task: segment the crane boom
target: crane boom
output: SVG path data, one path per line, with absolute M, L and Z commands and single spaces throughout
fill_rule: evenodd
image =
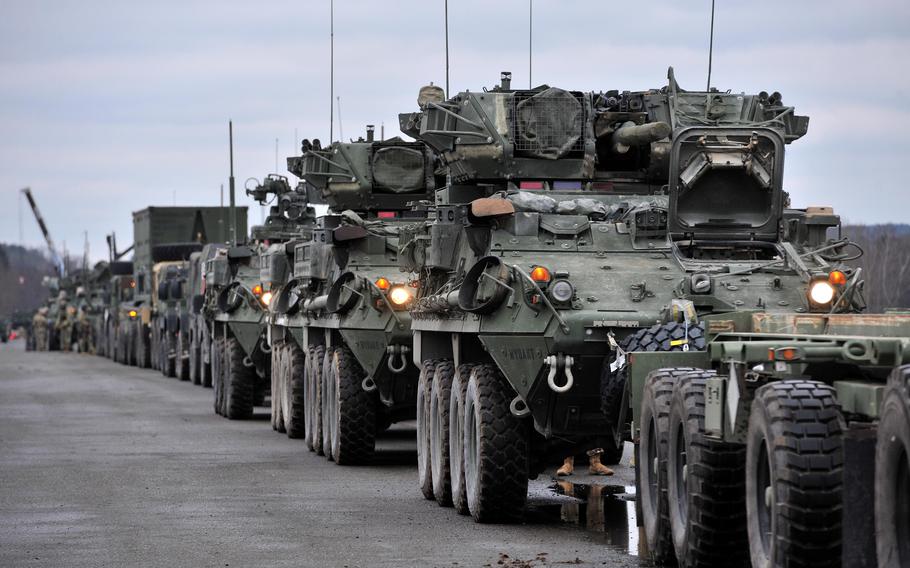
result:
M 21 190 L 26 197 L 44 237 L 46 241 L 52 260 L 54 263 L 58 276 L 64 276 L 64 263 L 57 251 L 51 236 L 30 189 L 27 187 Z

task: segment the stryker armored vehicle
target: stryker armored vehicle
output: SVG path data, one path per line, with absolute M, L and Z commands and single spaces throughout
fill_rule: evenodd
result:
M 305 195 L 289 195 L 292 191 L 285 177 L 273 173 L 254 188 L 247 188 L 247 194 L 264 204 L 273 193 L 279 204 L 270 208 L 270 213 L 264 224 L 252 228 L 249 244 L 237 244 L 224 250 L 219 250 L 206 266 L 207 317 L 212 323 L 212 375 L 214 390 L 214 406 L 216 413 L 230 419 L 242 419 L 251 417 L 254 407 L 266 397 L 271 376 L 271 348 L 268 341 L 267 310 L 274 293 L 261 283 L 260 253 L 274 242 L 281 242 L 297 234 L 295 227 L 305 230 L 315 220 L 315 211 L 306 205 Z
M 177 345 L 182 343 L 168 340 L 180 333 L 179 318 L 159 318 L 152 301 L 153 291 L 156 295 L 159 290 L 153 288 L 153 277 L 157 263 L 183 261 L 209 241 L 222 242 L 228 239 L 227 207 L 150 207 L 134 213 L 133 296 L 128 302 L 121 301 L 116 314 L 119 344 L 124 350 L 123 362 L 145 368 L 155 365 L 155 368 L 168 367 L 174 360 L 174 366 L 188 357 L 187 352 L 178 352 Z M 236 210 L 237 226 L 245 231 L 247 214 L 246 207 Z
M 152 268 L 152 288 L 155 292 L 151 299 L 152 311 L 155 315 L 151 332 L 152 342 L 152 368 L 158 369 L 165 377 L 176 377 L 181 380 L 188 380 L 190 363 L 189 342 L 189 312 L 184 301 L 184 294 L 190 262 L 189 257 L 185 260 L 157 262 Z
M 699 316 L 750 309 L 842 312 L 863 307 L 857 273 L 839 265 L 851 251 L 846 240 L 827 241 L 827 231 L 840 223 L 828 209 L 792 210 L 782 186 L 784 146 L 805 134 L 809 121 L 781 103 L 779 95 L 684 92 L 669 72 L 668 87 L 640 92 L 581 93 L 543 86 L 530 90 L 512 90 L 508 73 L 494 90 L 462 93 L 443 101 L 440 90 L 422 88 L 419 113 L 401 115 L 402 131 L 425 142 L 441 156 L 448 169 L 449 183 L 439 191 L 425 228 L 401 242 L 403 267 L 421 275 L 413 308 L 414 361 L 423 363 L 418 420 L 419 481 L 424 493 L 483 522 L 519 518 L 526 502 L 527 479 L 565 457 L 602 447 L 606 463 L 615 463 L 629 434 L 625 352 L 704 349 L 704 332 Z M 838 267 L 852 293 L 833 304 L 827 273 Z
M 368 462 L 374 454 L 376 434 L 395 422 L 413 417 L 418 370 L 409 363 L 411 346 L 410 318 L 407 310 L 415 293 L 412 274 L 399 274 L 399 232 L 426 215 L 412 209 L 412 203 L 430 198 L 435 188 L 435 160 L 424 144 L 397 139 L 374 141 L 372 126 L 368 126 L 367 137 L 351 143 L 337 142 L 326 148 L 304 141 L 302 157 L 289 159 L 289 170 L 301 178 L 330 205 L 330 213 L 319 218 L 311 241 L 295 245 L 292 279 L 278 292 L 271 338 L 279 351 L 278 398 L 285 429 L 292 436 L 304 435 L 309 448 L 342 465 Z

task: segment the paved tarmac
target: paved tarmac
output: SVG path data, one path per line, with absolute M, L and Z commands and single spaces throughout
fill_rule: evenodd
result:
M 532 482 L 528 520 L 522 525 L 481 525 L 422 498 L 416 485 L 414 424 L 394 428 L 379 442 L 379 464 L 368 467 L 340 467 L 307 451 L 303 443 L 272 431 L 265 408 L 252 421 L 230 422 L 212 413 L 212 391 L 89 355 L 54 353 L 26 353 L 18 341 L 0 346 L 0 566 L 312 566 L 316 567 L 433 566 L 543 567 L 548 566 L 642 566 L 633 503 L 621 494 L 632 491 L 628 467 L 602 485 L 587 476 L 574 476 L 560 486 L 547 474 Z

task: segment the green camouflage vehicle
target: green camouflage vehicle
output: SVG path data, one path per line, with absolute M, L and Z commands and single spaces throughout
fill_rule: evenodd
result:
M 446 101 L 432 87 L 421 90 L 421 112 L 401 116 L 402 130 L 434 147 L 446 164 L 450 182 L 440 190 L 426 226 L 401 243 L 404 267 L 421 275 L 413 309 L 414 361 L 423 363 L 418 420 L 419 481 L 424 494 L 484 522 L 520 518 L 526 500 L 527 479 L 563 458 L 601 447 L 605 463 L 616 463 L 630 434 L 625 352 L 699 350 L 706 344 L 699 316 L 750 309 L 840 312 L 862 308 L 860 275 L 841 266 L 852 250 L 846 240 L 827 241 L 827 232 L 840 223 L 829 209 L 793 210 L 782 187 L 784 146 L 805 134 L 809 121 L 781 103 L 780 95 L 686 92 L 679 88 L 670 70 L 668 87 L 640 92 L 581 93 L 543 86 L 530 90 L 511 90 L 508 73 L 500 86 L 488 91 L 462 93 Z M 837 269 L 850 293 L 832 305 L 827 274 Z
M 159 314 L 153 301 L 158 292 L 154 278 L 157 264 L 184 261 L 209 241 L 224 242 L 228 237 L 227 208 L 217 207 L 150 207 L 133 214 L 134 240 L 132 298 L 126 302 L 120 301 L 115 327 L 118 331 L 118 347 L 124 351 L 120 361 L 143 368 L 151 367 L 167 371 L 188 356 L 185 352 L 178 352 L 177 346 L 185 343 L 177 340 L 179 333 L 179 318 L 168 320 L 163 313 Z M 236 213 L 238 226 L 245 231 L 247 208 L 239 208 Z
M 264 224 L 253 227 L 249 244 L 237 245 L 217 252 L 206 264 L 206 316 L 212 323 L 212 377 L 214 389 L 214 406 L 216 413 L 230 419 L 242 419 L 251 417 L 255 406 L 260 405 L 269 389 L 269 381 L 271 377 L 271 348 L 268 341 L 267 311 L 274 292 L 262 284 L 260 254 L 274 243 L 286 240 L 311 225 L 315 218 L 315 211 L 306 204 L 305 195 L 295 194 L 283 176 L 272 174 L 253 188 L 247 188 L 247 194 L 261 203 L 266 203 L 272 194 L 277 198 L 278 205 L 271 207 L 269 215 Z
M 207 387 L 212 387 L 211 363 L 211 329 L 204 312 L 206 287 L 205 274 L 206 262 L 216 256 L 220 250 L 226 250 L 227 245 L 220 243 L 209 243 L 203 247 L 201 251 L 190 255 L 186 286 L 186 306 L 187 322 L 185 328 L 182 324 L 181 329 L 187 329 L 189 333 L 189 378 L 195 384 Z
M 409 307 L 416 291 L 411 285 L 414 274 L 399 274 L 398 233 L 426 215 L 410 208 L 412 203 L 429 198 L 435 188 L 434 160 L 424 144 L 393 139 L 375 142 L 372 127 L 368 127 L 367 138 L 350 143 L 337 142 L 326 148 L 305 141 L 301 158 L 289 159 L 289 170 L 303 180 L 330 205 L 330 213 L 319 219 L 310 241 L 295 245 L 292 279 L 281 289 L 276 299 L 272 339 L 278 350 L 278 413 L 289 436 L 305 435 L 307 446 L 339 464 L 366 463 L 374 456 L 376 434 L 392 423 L 414 417 L 417 369 L 409 364 L 411 345 Z
M 875 315 L 745 312 L 708 316 L 704 321 L 710 339 L 704 352 L 630 353 L 631 396 L 637 440 L 638 492 L 649 550 L 660 563 L 678 562 L 678 566 L 799 566 L 910 566 L 910 316 L 906 312 Z M 835 295 L 839 298 L 850 292 L 841 286 Z

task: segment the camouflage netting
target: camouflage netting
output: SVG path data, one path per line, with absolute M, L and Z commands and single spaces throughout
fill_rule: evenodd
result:
M 583 129 L 584 114 L 582 105 L 573 95 L 563 89 L 549 88 L 517 103 L 517 135 L 515 141 L 516 149 L 528 155 L 546 159 L 557 159 L 566 155 L 581 141 Z
M 424 154 L 414 148 L 397 147 L 393 146 L 379 149 L 373 156 L 372 161 L 373 176 L 375 185 L 396 193 L 406 193 L 423 189 L 425 182 Z

